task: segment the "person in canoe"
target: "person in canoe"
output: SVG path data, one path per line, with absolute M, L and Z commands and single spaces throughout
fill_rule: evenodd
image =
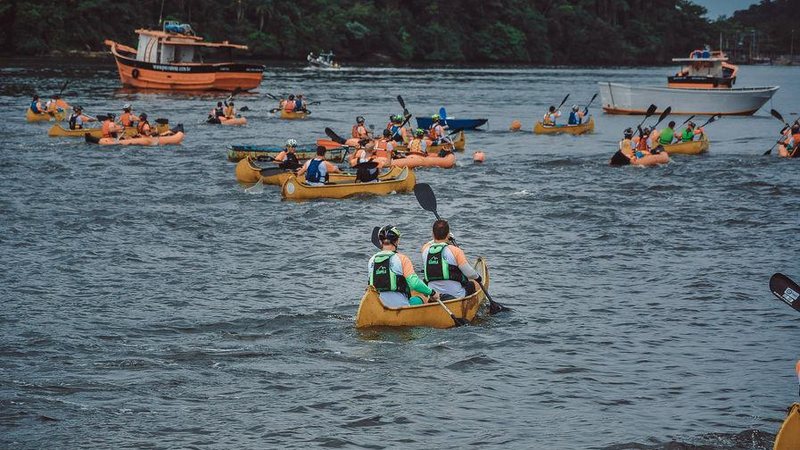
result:
M 307 161 L 298 172 L 298 176 L 305 175 L 305 183 L 311 186 L 322 186 L 328 181 L 330 173 L 339 173 L 340 169 L 336 166 L 325 159 L 326 148 L 318 145 L 316 153 L 318 155 L 314 158 Z
M 648 154 L 650 154 L 648 150 L 641 150 L 637 148 L 640 142 L 645 142 L 645 146 L 648 139 L 634 139 L 634 132 L 632 128 L 626 128 L 623 133 L 623 138 L 619 143 L 617 152 L 612 156 L 611 163 L 612 166 L 622 166 L 634 163 L 640 158 Z M 650 131 L 646 128 L 645 130 Z
M 469 263 L 463 250 L 453 244 L 448 221 L 439 218 L 433 224 L 432 228 L 433 240 L 423 245 L 422 250 L 422 259 L 425 265 L 424 267 L 425 281 L 431 289 L 435 290 L 441 294 L 442 299 L 461 298 L 476 292 L 476 285 L 469 280 L 482 281 L 481 277 Z
M 302 93 L 301 93 L 296 96 L 295 102 L 295 106 L 294 111 L 299 112 L 307 112 L 307 104 Z
M 221 124 L 220 117 L 225 117 L 224 105 L 223 107 L 223 102 L 219 101 L 216 105 L 216 107 L 211 110 L 208 116 L 207 123 L 214 124 Z
M 578 105 L 573 105 L 570 114 L 568 118 L 568 125 L 581 125 L 585 116 L 585 112 L 581 112 Z
M 427 152 L 429 141 L 425 139 L 425 132 L 422 128 L 417 128 L 414 133 L 414 137 L 408 142 L 407 148 L 409 153 L 419 153 L 427 156 Z
M 123 105 L 123 112 L 119 118 L 119 123 L 124 127 L 133 127 L 138 120 L 138 119 L 132 112 L 132 106 L 127 103 Z
M 391 131 L 384 128 L 382 137 L 378 139 L 374 142 L 374 146 L 375 156 L 378 158 L 383 158 L 388 161 L 391 157 L 394 150 L 394 144 L 391 138 Z
M 561 117 L 561 113 L 559 109 L 558 111 L 555 106 L 551 105 L 548 110 L 548 112 L 544 114 L 542 124 L 545 126 L 551 127 L 558 126 L 556 122 L 558 117 Z
M 778 150 L 778 156 L 790 158 L 800 157 L 800 126 L 796 122 L 791 128 L 786 130 L 781 138 L 778 142 L 779 143 Z
M 102 123 L 102 138 L 116 138 L 118 134 L 123 131 L 123 128 L 114 122 L 115 116 L 113 113 L 108 113 L 106 119 Z
M 391 133 L 391 139 L 396 142 L 401 143 L 407 143 L 409 140 L 408 129 L 403 126 L 404 118 L 402 115 L 394 115 L 392 118 L 391 128 L 390 126 L 389 130 Z
M 51 97 L 45 104 L 45 109 L 48 114 L 54 115 L 59 112 L 61 112 L 70 107 L 67 103 L 60 99 L 60 96 L 56 94 Z
M 147 113 L 141 113 L 138 118 L 138 122 L 136 126 L 137 130 L 137 133 L 135 137 L 144 137 L 151 136 L 153 133 L 152 128 L 149 123 Z
M 675 139 L 675 131 L 674 129 L 676 124 L 675 121 L 670 121 L 666 127 L 659 131 L 655 129 L 653 132 L 652 141 L 657 145 L 663 146 L 672 144 Z
M 35 114 L 40 114 L 38 115 L 46 114 L 46 110 L 42 104 L 38 95 L 33 95 L 31 103 L 29 107 L 30 110 Z
M 451 141 L 445 133 L 445 128 L 440 122 L 440 118 L 439 114 L 435 114 L 431 116 L 432 120 L 432 123 L 428 131 L 428 135 L 431 145 L 451 144 Z
M 388 225 L 379 229 L 378 238 L 381 244 L 381 250 L 371 257 L 368 264 L 369 284 L 379 292 L 381 301 L 387 307 L 400 307 L 423 304 L 422 300 L 418 297 L 411 297 L 412 290 L 429 296 L 430 302 L 436 302 L 439 298 L 439 293 L 429 287 L 418 277 L 408 256 L 398 252 L 399 241 L 401 236 L 400 231 L 394 226 Z
M 294 112 L 295 110 L 296 105 L 295 98 L 294 94 L 290 94 L 287 99 L 283 104 L 282 110 L 286 112 Z
M 352 138 L 358 139 L 359 141 L 368 140 L 372 140 L 372 134 L 367 128 L 365 124 L 365 118 L 362 116 L 358 116 L 356 119 L 357 124 L 352 127 Z
M 292 171 L 296 170 L 301 166 L 296 154 L 296 149 L 298 144 L 296 140 L 291 138 L 286 141 L 285 148 L 274 158 L 274 162 L 279 163 L 278 167 L 282 169 L 292 170 Z
M 696 123 L 689 121 L 686 127 L 681 134 L 681 142 L 689 142 L 693 140 L 695 136 L 703 134 L 703 128 L 696 128 Z
M 75 106 L 72 113 L 69 118 L 68 122 L 70 130 L 82 129 L 84 128 L 84 124 L 90 122 L 96 122 L 98 119 L 85 115 L 81 106 Z

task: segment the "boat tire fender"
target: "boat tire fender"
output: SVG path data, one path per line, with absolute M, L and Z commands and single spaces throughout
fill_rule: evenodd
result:
M 131 75 L 134 79 L 138 79 L 140 72 L 138 68 L 134 68 L 131 73 Z

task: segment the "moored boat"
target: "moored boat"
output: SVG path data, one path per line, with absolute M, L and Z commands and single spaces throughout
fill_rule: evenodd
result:
M 593 131 L 595 126 L 593 117 L 589 115 L 589 120 L 584 123 L 576 125 L 566 125 L 546 126 L 540 121 L 536 122 L 534 129 L 534 134 L 566 134 L 579 135 L 589 133 Z
M 786 417 L 779 430 L 775 440 L 773 450 L 795 450 L 800 449 L 800 403 L 794 403 L 789 409 Z
M 359 306 L 354 325 L 358 328 L 376 327 L 380 326 L 449 328 L 454 326 L 454 321 L 438 302 L 419 305 L 394 308 L 384 306 L 380 299 L 379 293 L 374 287 L 368 286 Z M 476 292 L 469 296 L 457 299 L 442 301 L 457 318 L 464 319 L 471 322 L 476 316 L 480 308 L 487 300 L 485 295 L 481 289 L 476 286 Z M 473 266 L 482 277 L 484 286 L 488 289 L 490 282 L 488 268 L 483 258 L 478 258 Z
M 639 86 L 607 82 L 598 82 L 604 111 L 613 114 L 645 114 L 650 104 L 672 106 L 671 114 L 695 114 L 752 115 L 771 99 L 779 87 L 733 88 L 738 74 L 738 67 L 729 63 L 724 53 L 705 50 L 694 50 L 688 58 L 674 58 L 673 61 L 685 64 L 676 75 L 668 77 L 667 87 Z M 663 112 L 659 109 L 657 113 Z
M 284 150 L 284 147 L 259 145 L 232 145 L 228 147 L 227 156 L 228 160 L 232 162 L 237 162 L 242 159 L 250 157 L 255 159 L 264 158 L 268 159 L 277 156 L 280 152 Z M 327 149 L 326 159 L 332 162 L 342 162 L 349 149 L 338 144 Z M 296 154 L 299 160 L 311 159 L 315 157 L 317 145 L 305 144 L 297 147 Z
M 307 118 L 310 113 L 309 111 L 290 111 L 280 110 L 278 117 L 285 120 L 294 120 L 303 119 Z
M 37 114 L 33 112 L 30 108 L 26 108 L 26 122 L 38 122 L 57 121 L 61 121 L 65 120 L 66 114 L 64 111 L 58 111 L 54 113 L 49 113 Z
M 293 175 L 281 186 L 281 194 L 283 198 L 294 200 L 306 200 L 327 198 L 340 199 L 360 195 L 386 195 L 394 193 L 400 193 L 411 192 L 416 182 L 416 178 L 413 169 L 403 168 L 399 174 L 394 178 L 373 182 L 362 183 L 358 182 L 331 183 L 319 186 L 309 186 L 302 180 Z
M 451 168 L 455 166 L 456 162 L 456 155 L 452 152 L 447 152 L 447 154 L 443 156 L 439 156 L 438 153 L 430 153 L 426 154 L 418 153 L 409 153 L 402 157 L 397 156 L 393 157 L 390 164 L 394 167 L 407 167 L 411 168 L 422 167 L 428 167 Z
M 313 51 L 307 55 L 307 60 L 310 67 L 320 69 L 325 69 L 336 70 L 340 68 L 340 65 L 334 61 L 334 55 L 332 51 L 328 53 L 321 53 L 317 56 L 314 56 Z
M 708 151 L 710 146 L 710 142 L 706 134 L 702 134 L 699 140 L 684 142 L 679 142 L 672 144 L 662 146 L 666 152 L 672 155 L 676 154 L 695 155 Z
M 102 138 L 102 128 L 87 128 L 71 130 L 72 129 L 65 128 L 59 124 L 54 124 L 48 131 L 48 136 L 53 137 L 84 137 L 87 133 L 96 138 Z M 126 127 L 123 132 L 125 136 L 131 136 L 135 135 L 137 131 L 135 127 Z
M 226 41 L 219 43 L 205 42 L 202 37 L 196 36 L 189 25 L 166 21 L 162 30 L 137 29 L 138 41 L 138 50 L 109 40 L 105 41 L 115 59 L 122 85 L 145 89 L 184 90 L 250 90 L 256 88 L 261 82 L 265 65 L 238 63 L 230 61 L 230 53 L 234 50 L 247 50 L 247 46 L 231 44 Z M 227 61 L 214 63 L 204 62 L 200 54 L 201 49 L 221 50 L 228 55 Z
M 262 165 L 257 161 L 249 158 L 238 161 L 235 171 L 237 181 L 244 184 L 253 184 L 261 180 L 262 184 L 281 186 L 293 175 L 293 171 L 287 170 L 280 172 L 276 171 L 277 165 L 274 163 L 269 163 Z M 344 173 L 333 173 L 329 175 L 331 182 L 338 183 L 342 183 L 346 182 L 355 183 L 355 175 Z M 399 175 L 402 169 L 398 167 L 383 172 L 379 175 L 379 179 L 384 179 L 393 178 Z
M 126 146 L 152 146 L 175 145 L 180 144 L 184 138 L 183 126 L 179 124 L 173 129 L 171 134 L 163 136 L 135 137 L 107 138 L 98 138 L 93 136 L 89 133 L 85 133 L 85 139 L 87 143 L 97 144 L 107 146 L 119 145 Z

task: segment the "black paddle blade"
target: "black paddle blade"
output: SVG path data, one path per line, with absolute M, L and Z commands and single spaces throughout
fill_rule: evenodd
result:
M 329 137 L 334 141 L 340 144 L 344 145 L 346 142 L 346 140 L 342 138 L 334 132 L 331 128 L 327 127 L 325 129 L 325 134 Z
M 184 132 L 184 129 L 183 124 L 178 124 L 173 128 L 171 130 L 173 133 Z
M 251 110 L 247 107 L 247 106 L 242 106 L 239 110 L 242 112 L 246 112 Z
M 490 302 L 489 307 L 489 313 L 492 315 L 502 312 L 507 311 L 511 311 L 511 308 L 506 307 L 496 302 Z
M 405 111 L 406 107 L 405 103 L 401 95 L 398 95 L 397 98 L 397 100 L 402 108 L 403 108 Z
M 100 140 L 100 138 L 93 137 L 90 133 L 85 133 L 85 141 L 88 143 L 98 144 Z
M 668 106 L 662 113 L 659 117 L 659 119 L 657 123 L 659 123 L 665 119 L 666 117 L 670 115 L 671 111 L 671 106 Z
M 355 166 L 354 167 L 354 168 L 359 169 L 364 169 L 371 170 L 376 169 L 379 165 L 377 162 L 373 161 L 369 161 L 361 163 L 360 163 Z
M 612 157 L 609 164 L 611 166 L 618 167 L 628 165 L 630 164 L 630 159 L 623 154 L 619 149 Z
M 598 95 L 599 94 L 595 93 L 587 104 L 586 108 L 587 107 L 588 108 L 589 104 L 590 106 L 597 97 Z
M 437 213 L 437 203 L 435 195 L 430 185 L 425 183 L 417 183 L 414 187 L 414 194 L 420 205 L 424 209 L 431 212 Z
M 104 115 L 97 115 L 96 117 L 98 121 L 102 122 L 107 120 L 108 118 L 108 116 Z
M 156 120 L 155 118 L 155 123 L 163 125 L 165 125 L 169 124 L 169 123 L 168 119 L 162 118 L 157 118 Z
M 378 227 L 374 227 L 372 231 L 371 237 L 371 241 L 373 245 L 379 249 L 382 249 L 382 246 L 379 237 L 378 238 L 380 228 Z
M 771 109 L 770 112 L 771 115 L 780 121 L 784 123 L 785 123 L 785 121 L 783 117 L 779 112 L 774 109 Z
M 770 289 L 775 296 L 799 312 L 800 312 L 800 286 L 788 277 L 780 273 L 775 273 L 770 279 L 769 283 Z
M 690 121 L 695 117 L 695 115 L 691 115 L 690 117 L 683 122 L 680 126 L 682 126 L 686 124 Z
M 649 117 L 653 115 L 657 109 L 657 107 L 655 104 L 651 104 L 646 113 L 646 117 Z
M 465 319 L 457 317 L 453 314 L 451 314 L 451 318 L 453 319 L 455 326 L 456 327 L 467 325 L 469 322 Z

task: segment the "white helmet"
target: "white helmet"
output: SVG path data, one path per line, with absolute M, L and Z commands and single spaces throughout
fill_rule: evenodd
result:
M 131 109 L 131 104 L 129 103 L 127 103 L 123 105 L 123 110 L 127 109 Z
M 288 139 L 286 142 L 286 147 L 297 147 L 297 141 L 294 139 Z
M 572 107 L 572 111 L 578 112 L 577 111 L 579 110 L 579 106 L 577 105 L 573 105 Z

